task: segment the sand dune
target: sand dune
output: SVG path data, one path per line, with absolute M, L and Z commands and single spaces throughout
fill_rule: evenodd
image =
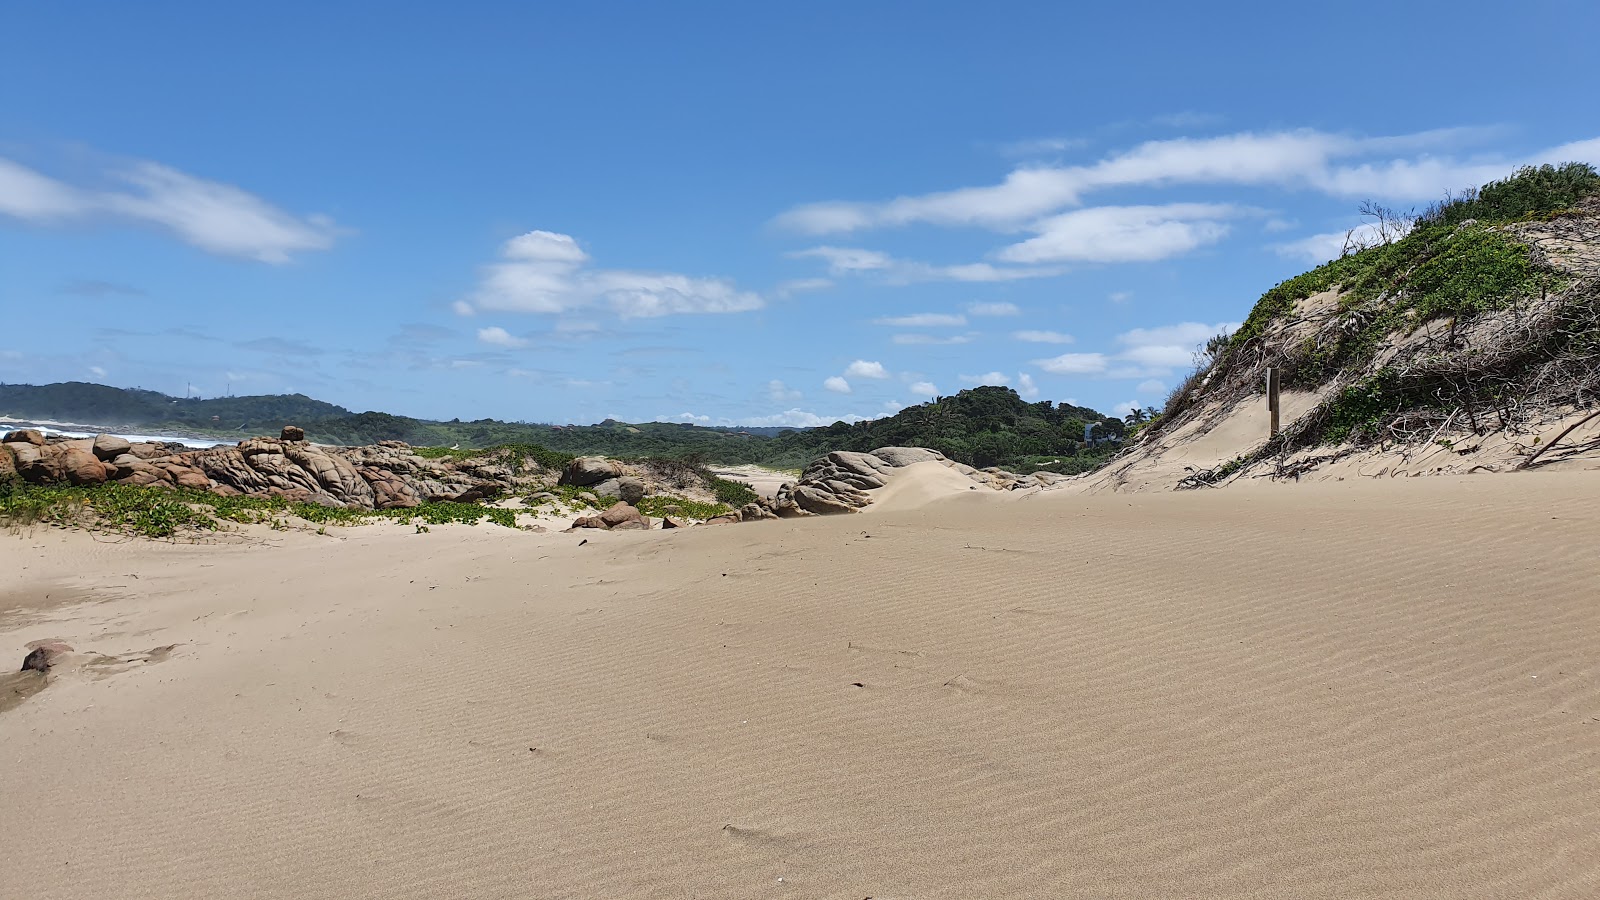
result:
M 27 641 L 55 637 L 123 664 L 58 670 L 47 687 L 1 713 L 0 894 L 61 897 L 1113 897 L 1594 896 L 1600 893 L 1600 605 L 1600 479 L 1589 473 L 1532 473 L 1164 494 L 962 496 L 920 505 L 937 492 L 916 476 L 886 488 L 872 514 L 646 533 L 534 535 L 493 528 L 437 527 L 428 535 L 376 524 L 323 537 L 267 534 L 226 546 L 172 546 L 43 531 L 1 540 L 0 653 L 19 661 Z

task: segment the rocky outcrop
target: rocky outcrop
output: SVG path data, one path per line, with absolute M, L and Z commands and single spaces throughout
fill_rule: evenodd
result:
M 195 450 L 180 444 L 152 442 L 133 443 L 108 434 L 89 439 L 48 439 L 36 432 L 15 432 L 7 436 L 0 478 L 9 470 L 30 482 L 90 485 L 110 481 L 138 485 L 185 488 L 225 495 L 273 496 L 326 506 L 372 509 L 409 508 L 431 501 L 472 501 L 496 498 L 530 480 L 501 463 L 476 460 L 429 459 L 417 455 L 406 443 L 388 441 L 365 447 L 328 447 L 279 438 L 253 438 L 234 445 Z
M 896 469 L 927 462 L 937 462 L 966 476 L 979 486 L 997 490 L 1012 490 L 1050 487 L 1063 478 L 1047 472 L 1024 476 L 994 468 L 979 470 L 951 460 L 931 449 L 911 447 L 886 447 L 867 453 L 836 450 L 812 462 L 803 472 L 798 481 L 782 485 L 771 502 L 762 509 L 773 517 L 791 518 L 809 515 L 828 515 L 852 513 L 872 503 L 871 492 L 886 485 Z M 746 511 L 740 511 L 744 521 L 752 520 Z
M 622 467 L 617 461 L 602 457 L 579 457 L 568 463 L 559 479 L 558 484 L 586 487 L 598 484 L 609 479 L 621 478 L 623 472 Z
M 619 502 L 606 509 L 599 516 L 581 517 L 575 520 L 572 527 L 577 528 L 595 528 L 607 530 L 641 530 L 650 528 L 650 522 L 634 507 L 629 504 Z

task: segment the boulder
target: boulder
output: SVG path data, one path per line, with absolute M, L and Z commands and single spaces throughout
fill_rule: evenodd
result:
M 12 480 L 18 477 L 14 456 L 8 445 L 0 443 L 0 483 Z
M 913 447 L 885 447 L 872 451 L 871 455 L 895 467 L 903 467 L 926 461 L 945 461 L 946 457 L 941 453 L 927 448 Z
M 706 520 L 703 524 L 708 525 L 733 524 L 743 521 L 736 512 L 727 514 L 716 516 Z
M 622 530 L 649 530 L 649 525 L 642 521 L 627 521 L 614 526 L 611 530 L 621 531 Z
M 33 483 L 47 483 L 61 480 L 61 472 L 53 457 L 47 457 L 40 446 L 27 442 L 10 442 L 7 449 L 12 454 L 16 471 L 24 479 Z
M 75 485 L 89 485 L 105 483 L 108 475 L 107 466 L 90 451 L 74 447 L 70 447 L 59 453 L 61 472 L 67 481 Z
M 292 425 L 285 425 L 282 429 L 280 435 L 280 440 L 286 442 L 301 442 L 306 440 L 304 430 L 300 427 Z
M 185 469 L 178 471 L 172 479 L 177 486 L 202 491 L 208 490 L 211 485 L 210 479 L 201 471 L 194 469 Z
M 42 432 L 32 429 L 25 429 L 9 432 L 3 439 L 3 443 L 25 443 L 37 446 L 44 446 L 45 438 Z
M 591 491 L 587 492 L 602 498 L 621 499 L 620 486 L 620 478 L 611 478 L 597 483 L 591 486 Z
M 608 479 L 620 477 L 623 473 L 622 466 L 615 461 L 604 457 L 577 457 L 566 465 L 557 483 L 586 487 Z
M 571 528 L 588 528 L 607 529 L 608 527 L 597 515 L 592 517 L 580 517 L 574 520 Z
M 592 506 L 599 504 L 599 497 L 595 494 L 591 492 L 586 491 L 578 494 L 577 499 Z
M 739 513 L 742 521 L 757 521 L 765 519 L 774 519 L 778 516 L 758 503 L 750 503 L 739 509 Z
M 617 484 L 619 496 L 624 503 L 635 505 L 645 497 L 647 491 L 644 481 L 632 476 L 618 479 Z
M 618 503 L 603 511 L 599 517 L 610 529 L 629 522 L 638 522 L 648 528 L 648 522 L 638 510 L 629 504 L 625 503 Z
M 662 529 L 675 529 L 688 527 L 689 523 L 685 520 L 671 515 L 662 518 Z
M 130 452 L 132 446 L 130 442 L 123 438 L 108 434 L 100 434 L 94 438 L 92 446 L 92 453 L 102 461 L 110 461 L 123 454 Z
M 791 492 L 795 504 L 801 509 L 817 515 L 825 515 L 853 513 L 858 506 L 863 506 L 870 501 L 851 502 L 832 492 L 813 486 L 801 484 L 794 487 Z

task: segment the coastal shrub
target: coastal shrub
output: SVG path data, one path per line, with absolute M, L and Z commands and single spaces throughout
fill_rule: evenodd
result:
M 698 519 L 706 519 L 725 514 L 731 511 L 727 505 L 720 503 L 707 503 L 670 496 L 656 495 L 643 498 L 636 506 L 642 514 L 653 517 L 662 518 L 671 515 L 678 515 Z
M 710 484 L 717 501 L 730 507 L 738 508 L 750 503 L 754 503 L 759 499 L 759 495 L 747 485 L 741 482 L 713 476 L 710 479 Z
M 1449 197 L 1425 210 L 1417 219 L 1419 225 L 1456 225 L 1471 219 L 1483 222 L 1511 222 L 1559 214 L 1575 206 L 1580 200 L 1600 192 L 1600 173 L 1588 163 L 1571 162 L 1558 165 L 1524 166 L 1507 179 L 1490 183 L 1478 189 L 1469 189 L 1458 196 Z

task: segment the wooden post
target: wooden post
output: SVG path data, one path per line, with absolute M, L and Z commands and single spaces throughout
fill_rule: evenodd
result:
M 1270 427 L 1270 437 L 1276 437 L 1280 429 L 1280 413 L 1279 380 L 1278 370 L 1270 367 L 1266 371 L 1266 383 L 1267 399 L 1271 422 Z

